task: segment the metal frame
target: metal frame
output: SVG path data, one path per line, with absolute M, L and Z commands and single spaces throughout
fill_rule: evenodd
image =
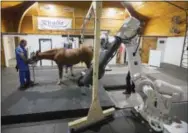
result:
M 92 100 L 90 108 L 87 116 L 82 118 L 68 123 L 69 128 L 72 129 L 77 130 L 81 128 L 86 127 L 93 124 L 105 119 L 105 117 L 110 115 L 116 110 L 113 108 L 111 108 L 103 111 L 101 107 L 98 95 L 99 84 L 98 79 L 99 64 L 99 60 L 100 36 L 100 21 L 102 6 L 102 2 L 99 2 L 93 1 L 91 5 L 87 14 L 86 18 L 91 17 L 92 13 L 93 10 L 95 14 L 95 21 L 94 44 L 94 62 L 93 77 L 92 96 Z M 84 31 L 85 25 L 87 22 L 88 21 L 84 21 L 84 23 L 82 26 L 83 31 Z

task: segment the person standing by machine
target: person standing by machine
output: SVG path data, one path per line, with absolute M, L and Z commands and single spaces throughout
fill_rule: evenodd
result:
M 32 61 L 28 59 L 27 54 L 27 50 L 25 48 L 27 44 L 27 41 L 25 40 L 21 40 L 19 45 L 18 46 L 15 50 L 17 64 L 16 67 L 17 71 L 19 71 L 20 86 L 19 89 L 22 90 L 26 89 L 28 87 L 33 84 L 33 80 L 32 82 L 30 78 L 30 74 L 29 65 L 27 64 L 32 64 Z

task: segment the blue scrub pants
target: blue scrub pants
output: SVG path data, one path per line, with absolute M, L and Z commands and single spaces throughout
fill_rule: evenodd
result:
M 20 83 L 21 86 L 23 86 L 28 83 L 30 82 L 30 71 L 28 70 L 26 71 L 19 71 Z

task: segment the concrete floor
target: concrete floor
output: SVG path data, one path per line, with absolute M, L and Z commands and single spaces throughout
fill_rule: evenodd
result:
M 182 99 L 182 103 L 184 101 L 188 101 L 188 91 L 187 82 L 187 78 L 181 78 L 187 76 L 187 74 L 186 72 L 182 73 L 181 71 L 183 70 L 179 69 L 181 70 L 176 69 L 176 71 L 171 71 L 166 68 L 167 67 L 159 68 L 152 67 L 145 65 L 143 65 L 142 70 L 149 78 L 153 80 L 155 79 L 159 79 L 171 84 L 174 85 L 180 86 L 183 90 L 184 91 L 184 95 Z M 127 108 L 135 106 L 140 104 L 141 102 L 142 104 L 142 100 L 140 96 L 141 95 L 135 94 L 131 95 L 130 97 L 123 94 L 124 90 L 114 90 L 112 91 L 108 91 L 108 93 L 111 98 L 117 107 L 122 108 Z M 113 71 L 107 73 L 110 74 L 117 74 L 121 75 L 123 70 L 123 72 L 127 72 L 129 68 L 125 67 L 122 67 L 118 68 L 113 68 Z M 120 78 L 119 80 L 121 80 Z M 136 96 L 136 100 L 135 98 Z
M 86 131 L 81 133 L 125 133 L 125 131 L 128 133 L 151 133 L 150 131 L 149 131 L 147 126 L 143 126 L 144 124 L 139 121 L 133 122 L 135 121 L 132 121 L 128 111 L 130 109 L 121 109 L 123 110 L 119 110 L 114 113 L 114 120 L 110 121 L 109 121 L 105 124 L 101 124 L 94 128 L 90 128 Z M 73 119 L 54 120 L 48 121 L 31 123 L 17 124 L 12 125 L 2 126 L 2 133 L 68 133 L 67 129 L 68 125 L 68 122 L 75 120 L 75 118 Z M 180 115 L 182 114 L 187 112 L 184 112 L 185 109 L 181 107 L 181 111 L 179 112 L 174 111 L 170 112 L 173 116 L 176 116 L 178 113 L 178 116 L 180 116 L 181 120 L 188 122 L 187 119 L 187 117 Z M 174 108 L 179 108 L 179 104 L 174 106 L 176 107 Z M 152 132 L 152 133 L 156 133 L 157 132 Z M 126 115 L 127 117 L 124 116 Z
M 16 91 L 19 86 L 19 74 L 14 67 L 10 67 L 6 68 L 2 68 L 2 101 L 8 96 L 14 92 L 15 91 Z M 43 84 L 43 82 L 49 85 L 50 83 L 54 84 L 57 82 L 58 78 L 58 72 L 57 67 L 53 66 L 54 67 L 36 67 L 35 70 L 36 82 L 41 82 L 39 83 Z M 108 71 L 104 74 L 107 75 L 121 74 L 126 75 L 128 68 L 124 66 L 116 67 L 112 66 L 112 71 Z M 143 67 L 144 72 L 147 73 L 158 73 L 158 71 L 151 69 L 149 69 L 145 67 Z M 83 70 L 86 68 L 79 68 L 74 71 L 74 72 L 78 72 Z M 31 77 L 33 80 L 32 69 L 29 69 L 31 70 Z M 65 72 L 64 75 L 66 76 Z M 49 75 L 51 76 L 48 76 Z
M 182 87 L 183 91 L 185 92 L 184 101 L 187 101 L 187 95 L 188 91 L 187 84 L 187 73 L 183 71 L 176 69 L 176 71 L 173 71 L 173 68 L 171 68 L 172 71 L 165 67 L 161 68 L 150 67 L 146 65 L 143 65 L 142 67 L 142 71 L 147 75 L 151 77 L 156 79 L 160 79 L 165 81 L 174 85 L 178 85 L 178 86 Z M 15 91 L 16 91 L 19 86 L 19 80 L 18 76 L 19 76 L 14 67 L 9 67 L 11 68 L 6 68 L 2 69 L 2 101 L 8 96 L 11 94 Z M 58 76 L 58 72 L 56 67 L 37 67 L 35 71 L 36 75 L 36 81 L 41 83 L 42 84 L 54 84 L 57 82 Z M 121 75 L 126 76 L 127 71 L 128 73 L 128 68 L 125 66 L 117 66 L 119 67 L 114 66 L 110 66 L 112 69 L 112 71 L 106 71 L 105 76 L 118 74 Z M 82 71 L 85 68 L 79 68 L 75 70 L 75 73 Z M 114 92 L 114 91 L 111 93 L 118 93 L 119 95 L 119 91 Z M 31 73 L 31 77 L 33 77 L 32 74 L 32 70 Z M 121 82 L 125 82 L 123 79 Z M 67 76 L 65 73 L 63 74 L 66 76 Z
M 166 66 L 165 66 L 161 68 L 150 67 L 146 65 L 143 65 L 142 69 L 146 75 L 150 76 L 152 78 L 156 79 L 160 79 L 169 83 L 176 85 L 181 86 L 184 92 L 185 92 L 183 101 L 188 101 L 187 95 L 188 91 L 187 82 L 187 71 L 185 70 L 178 69 L 174 68 L 170 68 Z M 15 90 L 16 92 L 19 85 L 18 73 L 16 72 L 15 68 L 6 68 L 2 70 L 2 101 L 8 96 L 14 92 Z M 43 68 L 38 67 L 35 72 L 36 74 L 36 81 L 41 83 L 39 84 L 48 84 L 48 85 L 57 83 L 56 82 L 58 77 L 58 73 L 56 68 L 55 67 L 51 68 L 47 67 Z M 123 90 L 117 90 L 115 91 L 109 91 L 108 94 L 117 107 L 121 107 L 126 108 L 135 105 L 139 104 L 137 101 L 133 102 L 131 97 L 127 98 L 123 93 L 122 95 Z M 109 66 L 112 68 L 112 71 L 108 71 L 104 74 L 107 76 L 111 76 L 116 74 L 125 75 L 129 69 L 125 66 L 121 66 L 117 67 L 113 66 Z M 4 126 L 4 130 L 5 129 L 9 128 L 9 126 Z M 75 71 L 80 71 L 84 69 L 78 69 Z M 47 88 L 46 90 L 42 90 L 45 91 L 49 91 Z M 48 73 L 47 75 L 41 73 Z M 19 128 L 22 125 L 18 125 Z M 55 78 L 50 78 L 53 77 Z M 46 127 L 45 130 L 47 129 Z

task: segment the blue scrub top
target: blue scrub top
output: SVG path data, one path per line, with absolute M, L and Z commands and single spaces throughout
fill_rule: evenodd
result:
M 15 50 L 17 63 L 18 69 L 21 71 L 28 71 L 29 69 L 28 63 L 27 65 L 21 57 L 20 54 L 23 53 L 24 53 L 24 55 L 26 58 L 27 60 L 27 52 L 25 48 L 23 46 L 19 45 Z

